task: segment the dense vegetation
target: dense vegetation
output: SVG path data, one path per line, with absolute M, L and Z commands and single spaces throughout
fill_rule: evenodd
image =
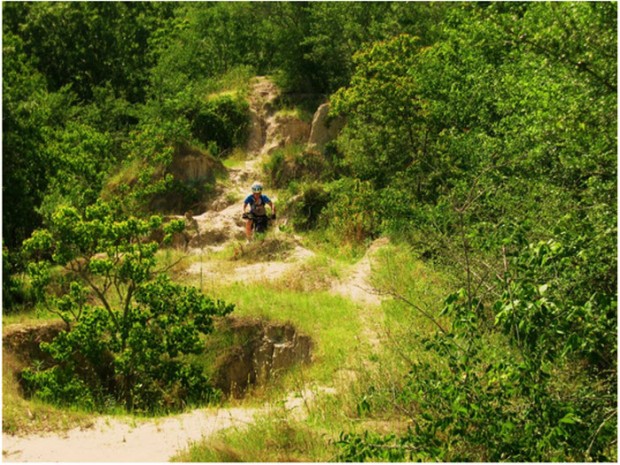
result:
M 407 286 L 386 287 L 401 305 L 434 321 L 432 332 L 402 335 L 428 356 L 411 359 L 389 408 L 408 415 L 412 427 L 399 433 L 345 431 L 335 440 L 340 460 L 615 461 L 617 348 L 617 5 L 611 2 L 513 3 L 231 3 L 3 2 L 3 308 L 10 313 L 46 300 L 71 322 L 82 320 L 93 332 L 122 314 L 129 319 L 106 331 L 110 346 L 92 348 L 91 357 L 115 355 L 119 391 L 68 383 L 63 402 L 88 392 L 88 403 L 103 404 L 111 397 L 133 409 L 142 399 L 128 398 L 135 367 L 167 356 L 131 349 L 131 342 L 156 336 L 129 332 L 145 314 L 159 315 L 152 292 L 183 301 L 181 318 L 196 322 L 195 330 L 210 330 L 207 316 L 217 311 L 212 301 L 155 276 L 151 250 L 139 239 L 160 221 L 147 219 L 155 212 L 183 212 L 209 193 L 210 178 L 199 186 L 174 178 L 173 158 L 188 152 L 200 152 L 216 166 L 232 149 L 242 144 L 247 122 L 246 84 L 251 75 L 272 74 L 288 93 L 330 99 L 333 116 L 345 117 L 346 125 L 339 138 L 320 153 L 277 154 L 268 164 L 266 174 L 285 196 L 298 200 L 290 212 L 298 230 L 311 231 L 336 244 L 356 247 L 385 234 L 423 260 L 449 270 L 459 283 L 440 309 L 425 310 L 407 299 Z M 198 393 L 206 382 L 191 369 L 168 364 L 140 374 L 158 390 L 154 379 Z M 65 266 L 80 257 L 87 260 L 72 284 L 54 283 L 67 292 L 52 301 L 39 289 L 51 283 L 43 261 Z M 389 386 L 374 386 L 364 398 L 361 417 L 381 416 Z M 131 294 L 111 304 L 98 289 L 109 278 Z M 70 375 L 59 370 L 31 375 L 33 389 Z M 58 360 L 81 343 L 79 330 L 74 339 L 54 342 Z M 89 283 L 103 305 L 88 312 L 84 285 Z M 108 261 L 96 257 L 116 246 Z M 299 165 L 288 175 L 283 163 Z

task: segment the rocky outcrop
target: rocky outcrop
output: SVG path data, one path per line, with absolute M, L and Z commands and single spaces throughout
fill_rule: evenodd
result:
M 290 111 L 278 110 L 282 103 L 278 103 L 281 96 L 280 89 L 266 77 L 257 77 L 253 82 L 248 99 L 251 118 L 246 148 L 247 158 L 243 166 L 228 170 L 228 180 L 218 185 L 210 194 L 210 199 L 197 207 L 192 206 L 195 211 L 196 227 L 175 236 L 172 246 L 180 249 L 201 251 L 207 248 L 219 248 L 229 240 L 245 240 L 245 222 L 241 218 L 243 207 L 243 200 L 248 193 L 253 180 L 261 180 L 261 163 L 275 150 L 293 144 L 306 145 L 311 135 L 312 130 L 311 125 Z M 314 138 L 320 145 L 339 127 L 327 117 L 327 106 L 322 106 L 318 113 L 323 116 L 315 116 Z M 311 176 L 316 172 L 322 172 L 324 160 L 319 150 L 305 153 L 303 166 L 291 166 L 292 171 L 305 170 L 302 174 Z M 181 172 L 199 174 L 202 168 L 192 154 L 186 154 L 187 160 L 179 159 L 177 163 Z M 276 184 L 272 180 L 272 188 Z
M 329 116 L 329 104 L 326 103 L 319 106 L 313 117 L 312 125 L 307 145 L 308 149 L 321 150 L 329 142 L 335 139 L 344 126 L 345 122 L 344 119 L 339 117 L 335 118 Z
M 245 319 L 241 320 L 229 320 L 230 330 L 234 333 L 234 337 L 241 342 L 234 347 L 218 361 L 215 384 L 224 392 L 238 398 L 243 396 L 249 386 L 263 384 L 285 370 L 299 363 L 310 363 L 313 344 L 309 337 L 300 333 L 290 324 L 279 324 L 267 322 L 260 320 Z
M 310 125 L 294 116 L 288 115 L 277 114 L 268 121 L 266 138 L 269 143 L 264 146 L 263 153 L 271 153 L 275 150 L 296 143 L 303 144 L 307 142 L 311 129 Z
M 257 77 L 254 83 L 249 100 L 250 123 L 249 128 L 249 132 L 245 149 L 248 154 L 255 154 L 264 153 L 264 148 L 266 144 L 268 136 L 268 123 L 270 115 L 273 113 L 274 102 L 280 94 L 278 87 L 268 79 L 264 77 Z
M 184 181 L 207 180 L 213 181 L 218 173 L 223 173 L 226 171 L 222 163 L 213 157 L 197 149 L 193 148 L 184 147 L 175 151 L 172 163 L 170 169 L 176 180 Z

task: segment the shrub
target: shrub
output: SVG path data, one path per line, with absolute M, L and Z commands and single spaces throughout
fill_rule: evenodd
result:
M 148 412 L 179 409 L 188 403 L 200 403 L 214 399 L 218 395 L 201 369 L 191 363 L 188 357 L 204 350 L 200 337 L 213 331 L 213 317 L 227 315 L 234 306 L 210 299 L 197 290 L 172 283 L 168 277 L 155 270 L 158 245 L 147 238 L 161 226 L 161 219 L 139 220 L 135 218 L 116 218 L 108 206 L 100 202 L 87 210 L 83 218 L 72 208 L 61 208 L 55 214 L 51 230 L 38 230 L 24 245 L 32 260 L 30 268 L 35 285 L 42 291 L 51 288 L 50 274 L 45 271 L 51 264 L 62 265 L 71 284 L 58 297 L 42 293 L 47 306 L 65 321 L 69 329 L 61 333 L 50 343 L 41 345 L 54 361 L 52 365 L 24 371 L 23 378 L 27 392 L 46 401 L 62 404 L 77 404 L 83 407 L 102 409 L 109 405 L 122 404 L 127 410 Z M 183 228 L 182 221 L 174 221 L 163 227 L 168 239 Z M 92 305 L 94 298 L 100 305 Z
M 325 208 L 328 204 L 330 198 L 329 194 L 321 184 L 314 183 L 304 186 L 302 192 L 291 201 L 290 214 L 294 228 L 300 231 L 306 231 L 314 229 L 319 225 L 321 216 Z
M 245 141 L 249 122 L 247 101 L 238 95 L 221 94 L 211 98 L 202 106 L 190 114 L 191 130 L 194 137 L 205 145 L 209 145 L 209 142 L 215 142 L 218 153 L 229 151 L 235 146 L 242 145 Z
M 332 175 L 332 170 L 327 160 L 320 152 L 312 150 L 303 150 L 298 146 L 292 145 L 282 149 L 276 150 L 265 165 L 264 169 L 268 174 L 271 184 L 276 187 L 281 188 L 288 186 L 292 181 L 312 182 L 330 179 Z
M 330 197 L 329 203 L 325 209 L 323 225 L 329 229 L 339 240 L 354 244 L 361 244 L 367 239 L 371 238 L 377 233 L 379 221 L 376 209 L 376 195 L 370 183 L 356 179 L 344 178 L 330 184 L 328 190 Z

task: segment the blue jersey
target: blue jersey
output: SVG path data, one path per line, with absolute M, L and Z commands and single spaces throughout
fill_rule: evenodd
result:
M 263 206 L 263 208 L 258 210 L 263 210 L 261 211 L 263 212 L 258 214 L 264 215 L 264 205 L 271 203 L 271 200 L 265 195 L 261 194 L 260 197 L 260 202 L 257 203 L 255 199 L 253 194 L 251 194 L 244 200 L 244 205 L 250 205 L 250 210 L 251 212 L 255 212 L 257 206 Z

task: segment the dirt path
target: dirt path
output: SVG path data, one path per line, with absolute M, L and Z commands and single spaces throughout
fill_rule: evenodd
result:
M 241 217 L 242 211 L 242 200 L 250 191 L 251 184 L 259 178 L 261 164 L 269 153 L 280 144 L 280 140 L 274 140 L 276 131 L 273 127 L 275 125 L 273 104 L 279 94 L 279 89 L 270 81 L 263 77 L 259 77 L 254 80 L 249 100 L 252 117 L 252 128 L 246 147 L 247 159 L 238 167 L 229 169 L 229 177 L 224 186 L 220 187 L 219 194 L 208 209 L 203 213 L 193 217 L 194 223 L 187 229 L 196 234 L 189 242 L 189 248 L 191 253 L 200 253 L 205 251 L 221 249 L 227 241 L 244 239 L 244 222 Z
M 362 321 L 364 330 L 364 337 L 373 347 L 378 349 L 381 344 L 381 328 L 383 325 L 383 313 L 379 308 L 384 296 L 380 295 L 373 287 L 369 279 L 372 272 L 372 261 L 379 250 L 388 244 L 388 240 L 384 238 L 375 241 L 369 248 L 363 258 L 350 269 L 347 277 L 339 282 L 335 282 L 331 288 L 331 292 L 342 295 L 359 304 L 360 306 L 360 317 Z
M 24 437 L 3 434 L 3 462 L 165 462 L 192 442 L 200 440 L 226 428 L 243 428 L 250 424 L 256 415 L 269 414 L 270 405 L 259 408 L 240 408 L 199 409 L 188 413 L 156 420 L 124 420 L 111 417 L 100 417 L 95 420 L 93 426 L 87 429 L 74 429 L 64 433 L 37 434 Z M 243 238 L 240 199 L 246 194 L 249 184 L 257 178 L 261 159 L 280 143 L 274 140 L 274 121 L 271 105 L 277 94 L 275 86 L 263 77 L 255 81 L 250 101 L 254 119 L 253 133 L 248 144 L 248 158 L 241 167 L 230 170 L 228 183 L 209 211 L 194 217 L 197 235 L 189 245 L 189 253 L 201 254 L 221 247 L 229 241 Z M 360 304 L 360 316 L 364 322 L 365 336 L 374 347 L 379 344 L 380 313 L 377 309 L 381 300 L 373 291 L 368 281 L 373 253 L 385 242 L 376 242 L 365 257 L 350 269 L 347 277 L 332 287 L 332 292 L 343 295 Z M 285 260 L 246 264 L 242 263 L 224 271 L 217 262 L 201 261 L 194 263 L 188 271 L 192 273 L 203 273 L 220 282 L 245 281 L 255 276 L 266 276 L 276 279 L 314 254 L 297 243 Z M 300 420 L 306 413 L 306 408 L 318 394 L 332 394 L 334 389 L 317 387 L 290 394 L 284 403 L 289 413 Z
M 166 462 L 179 450 L 192 443 L 223 429 L 233 427 L 242 428 L 252 422 L 259 409 L 236 408 L 211 410 L 206 408 L 185 414 L 154 421 L 146 421 L 133 424 L 114 418 L 100 416 L 91 428 L 70 430 L 65 434 L 54 433 L 21 437 L 3 434 L 3 461 L 8 462 Z

